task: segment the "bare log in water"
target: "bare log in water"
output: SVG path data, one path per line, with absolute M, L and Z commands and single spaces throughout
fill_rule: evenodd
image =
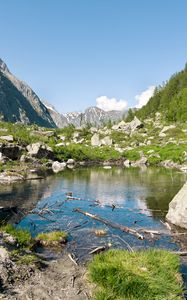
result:
M 109 220 L 99 217 L 101 216 L 91 214 L 91 213 L 86 212 L 78 208 L 76 208 L 72 211 L 80 213 L 91 218 L 100 222 L 106 225 L 115 229 L 118 229 L 124 232 L 130 233 L 131 234 L 135 236 L 139 239 L 143 240 L 144 238 L 144 236 L 136 231 L 136 230 L 120 224 L 108 221 Z

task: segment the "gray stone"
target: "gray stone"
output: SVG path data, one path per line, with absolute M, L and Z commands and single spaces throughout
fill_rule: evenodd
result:
M 15 245 L 17 242 L 15 238 L 11 235 L 6 233 L 3 233 L 3 238 L 4 242 L 10 245 Z
M 112 144 L 112 139 L 108 136 L 104 137 L 101 141 L 101 145 L 111 146 Z
M 55 161 L 54 163 L 53 161 L 52 168 L 52 169 L 54 173 L 58 173 L 62 171 L 66 168 L 66 163 L 64 162 L 61 163 L 57 161 Z
M 98 134 L 96 133 L 92 136 L 91 141 L 91 145 L 94 146 L 101 146 L 101 142 Z
M 130 167 L 131 163 L 130 160 L 126 159 L 128 160 L 125 160 L 123 164 L 124 164 L 125 167 Z
M 13 142 L 14 140 L 13 136 L 11 135 L 7 135 L 9 136 L 0 136 L 0 140 L 6 141 L 9 142 Z
M 66 145 L 64 142 L 62 142 L 55 145 L 57 147 L 62 147 Z
M 129 123 L 131 131 L 133 131 L 137 129 L 142 128 L 144 126 L 142 122 L 135 116 L 133 120 Z
M 21 175 L 13 173 L 11 175 L 9 171 L 8 175 L 6 172 L 4 172 L 0 174 L 0 183 L 9 183 L 13 182 L 20 181 L 24 180 L 24 177 Z
M 170 203 L 169 206 L 169 210 L 166 216 L 167 220 L 176 225 L 180 227 L 185 228 L 187 229 L 187 181 Z
M 43 143 L 41 142 L 37 142 L 39 143 L 34 143 L 27 146 L 26 148 L 28 152 L 29 156 L 34 157 L 41 159 L 42 158 L 46 158 L 53 159 L 53 153 L 52 149 Z
M 68 159 L 67 164 L 68 165 L 74 165 L 75 164 L 75 160 L 73 159 Z
M 160 132 L 159 135 L 159 137 L 163 138 L 167 136 L 166 135 L 164 132 Z
M 161 133 L 164 133 L 170 129 L 173 129 L 177 127 L 174 125 L 170 125 L 168 126 L 164 126 L 162 130 L 161 129 Z

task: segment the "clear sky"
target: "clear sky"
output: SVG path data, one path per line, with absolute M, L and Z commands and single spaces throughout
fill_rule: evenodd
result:
M 0 57 L 5 61 L 12 72 L 31 86 L 41 99 L 45 99 L 55 106 L 60 112 L 75 111 L 81 111 L 90 106 L 96 105 L 96 99 L 99 106 L 108 108 L 108 106 L 121 108 L 125 102 L 115 102 L 120 99 L 128 101 L 129 106 L 138 105 L 138 101 L 144 101 L 144 96 L 150 93 L 155 85 L 162 83 L 174 73 L 182 69 L 187 61 L 187 0 L 29 0 L 0 0 Z M 111 102 L 107 99 L 115 98 Z M 149 88 L 148 92 L 141 93 Z

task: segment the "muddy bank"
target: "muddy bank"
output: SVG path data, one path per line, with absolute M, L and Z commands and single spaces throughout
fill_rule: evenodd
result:
M 77 266 L 72 262 L 68 256 L 68 253 L 64 253 L 63 257 L 57 260 L 48 262 L 45 268 L 41 269 L 35 269 L 32 275 L 26 280 L 22 280 L 14 283 L 11 288 L 8 289 L 1 294 L 1 299 L 14 300 L 37 300 L 41 299 L 50 300 L 52 299 L 57 300 L 85 300 L 90 299 L 90 292 L 89 292 L 85 274 L 87 269 L 83 266 Z

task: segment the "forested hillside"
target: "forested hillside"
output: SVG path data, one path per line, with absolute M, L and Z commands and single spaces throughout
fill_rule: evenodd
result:
M 134 113 L 130 112 L 129 117 L 135 114 L 138 117 L 142 119 L 153 117 L 156 112 L 161 112 L 163 117 L 165 121 L 170 122 L 183 122 L 187 121 L 187 63 L 184 70 L 173 75 L 166 83 L 161 86 L 158 86 L 155 90 L 154 95 L 144 107 Z

